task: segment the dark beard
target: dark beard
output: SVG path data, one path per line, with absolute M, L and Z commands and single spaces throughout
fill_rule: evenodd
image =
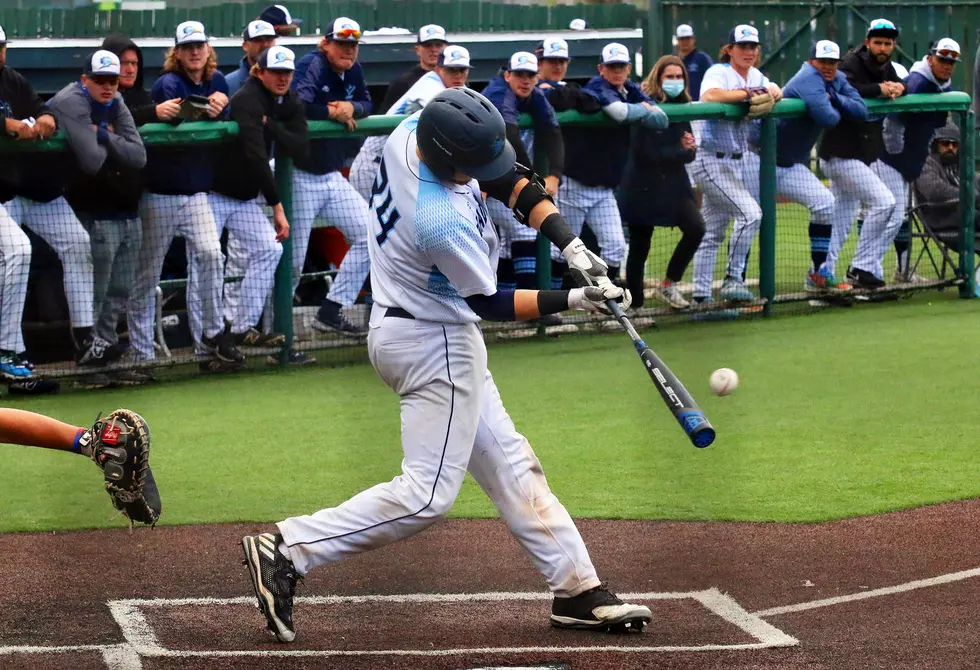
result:
M 945 166 L 951 166 L 958 165 L 959 158 L 957 154 L 952 152 L 947 151 L 939 154 L 939 158 L 941 163 Z

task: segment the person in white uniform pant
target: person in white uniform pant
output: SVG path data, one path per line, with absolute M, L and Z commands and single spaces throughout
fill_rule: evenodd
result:
M 402 473 L 332 508 L 284 520 L 273 531 L 241 539 L 255 594 L 270 629 L 282 643 L 296 639 L 291 610 L 296 580 L 315 567 L 330 564 L 416 534 L 443 518 L 452 506 L 468 471 L 486 492 L 553 592 L 551 623 L 557 627 L 640 630 L 652 617 L 648 608 L 623 602 L 601 584 L 583 541 L 568 512 L 551 492 L 535 453 L 508 416 L 487 365 L 487 351 L 478 323 L 481 318 L 524 320 L 569 309 L 602 310 L 605 300 L 615 300 L 628 309 L 629 294 L 609 281 L 605 262 L 592 254 L 570 230 L 542 187 L 514 167 L 515 149 L 506 141 L 503 117 L 479 93 L 455 87 L 439 94 L 421 111 L 400 123 L 385 146 L 369 235 L 375 301 L 370 319 L 369 356 L 380 377 L 401 397 Z M 514 200 L 515 213 L 558 245 L 583 287 L 565 291 L 497 291 L 495 275 L 499 244 L 480 189 L 499 199 Z

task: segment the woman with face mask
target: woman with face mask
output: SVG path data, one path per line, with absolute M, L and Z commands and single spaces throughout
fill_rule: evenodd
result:
M 681 237 L 667 266 L 665 277 L 657 285 L 653 296 L 675 309 L 684 309 L 690 306 L 678 286 L 699 245 L 705 230 L 704 222 L 697 206 L 685 166 L 695 160 L 697 145 L 689 122 L 677 122 L 660 131 L 637 123 L 632 127 L 629 157 L 617 195 L 620 212 L 629 232 L 629 248 L 626 264 L 626 284 L 632 294 L 635 308 L 643 305 L 644 273 L 654 227 L 676 227 L 680 229 Z M 642 90 L 658 104 L 685 103 L 691 102 L 688 73 L 681 58 L 668 54 L 659 59 L 642 85 Z

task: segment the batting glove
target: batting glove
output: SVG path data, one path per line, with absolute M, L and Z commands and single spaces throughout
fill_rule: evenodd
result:
M 631 296 L 630 292 L 614 285 L 607 279 L 603 285 L 591 286 L 572 289 L 569 291 L 568 302 L 570 309 L 581 310 L 608 315 L 612 313 L 605 304 L 607 300 L 613 300 L 619 304 L 620 309 L 627 310 L 631 304 Z
M 580 238 L 576 238 L 562 250 L 574 281 L 581 287 L 597 285 L 600 278 L 608 279 L 608 266 L 599 256 L 588 250 Z

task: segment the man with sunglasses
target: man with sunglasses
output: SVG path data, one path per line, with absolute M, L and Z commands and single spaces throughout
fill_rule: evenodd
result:
M 835 198 L 831 238 L 823 273 L 835 276 L 837 258 L 852 228 L 859 209 L 865 207 L 865 222 L 858 239 L 866 238 L 865 249 L 877 247 L 896 209 L 900 218 L 904 211 L 904 200 L 897 202 L 890 189 L 882 182 L 873 166 L 884 151 L 882 137 L 882 118 L 870 115 L 867 120 L 843 119 L 835 127 L 826 129 L 818 150 L 821 171 L 829 178 L 831 191 Z M 904 94 L 905 86 L 899 78 L 891 61 L 899 33 L 895 24 L 882 17 L 871 22 L 863 45 L 845 55 L 838 66 L 863 99 L 894 99 Z M 874 271 L 874 260 L 856 257 L 846 275 L 847 282 L 859 289 L 878 289 L 886 284 Z
M 885 120 L 883 127 L 884 155 L 872 167 L 894 196 L 897 203 L 887 226 L 878 240 L 869 240 L 863 245 L 859 242 L 854 264 L 872 265 L 877 277 L 883 277 L 881 264 L 887 248 L 895 239 L 905 219 L 904 203 L 908 201 L 909 185 L 918 178 L 929 153 L 930 143 L 935 131 L 947 124 L 948 112 L 890 114 Z M 935 43 L 924 58 L 913 65 L 905 82 L 907 94 L 935 94 L 952 90 L 951 80 L 956 64 L 961 61 L 959 44 L 951 38 L 942 38 Z M 903 274 L 908 261 L 907 247 L 899 257 L 899 274 Z M 865 241 L 866 224 L 860 240 Z
M 443 51 L 449 44 L 444 27 L 434 24 L 430 24 L 422 27 L 419 31 L 414 49 L 419 59 L 419 64 L 399 76 L 389 84 L 382 102 L 375 114 L 386 114 L 396 102 L 400 100 L 416 82 L 428 72 L 434 71 L 439 62 L 439 58 Z
M 294 292 L 303 268 L 314 221 L 319 215 L 343 234 L 349 247 L 330 288 L 311 326 L 318 331 L 358 338 L 365 336 L 367 329 L 348 320 L 341 309 L 354 304 L 370 270 L 366 236 L 370 214 L 367 204 L 340 171 L 348 159 L 356 156 L 361 144 L 360 138 L 315 140 L 311 142 L 309 158 L 297 159 L 293 177 L 293 216 L 291 221 L 293 278 Z M 297 65 L 293 88 L 304 105 L 309 121 L 329 119 L 345 125 L 349 131 L 356 128 L 357 120 L 372 114 L 373 105 L 361 66 L 357 61 L 361 32 L 358 22 L 346 17 L 340 17 L 332 21 L 316 50 L 304 56 Z

